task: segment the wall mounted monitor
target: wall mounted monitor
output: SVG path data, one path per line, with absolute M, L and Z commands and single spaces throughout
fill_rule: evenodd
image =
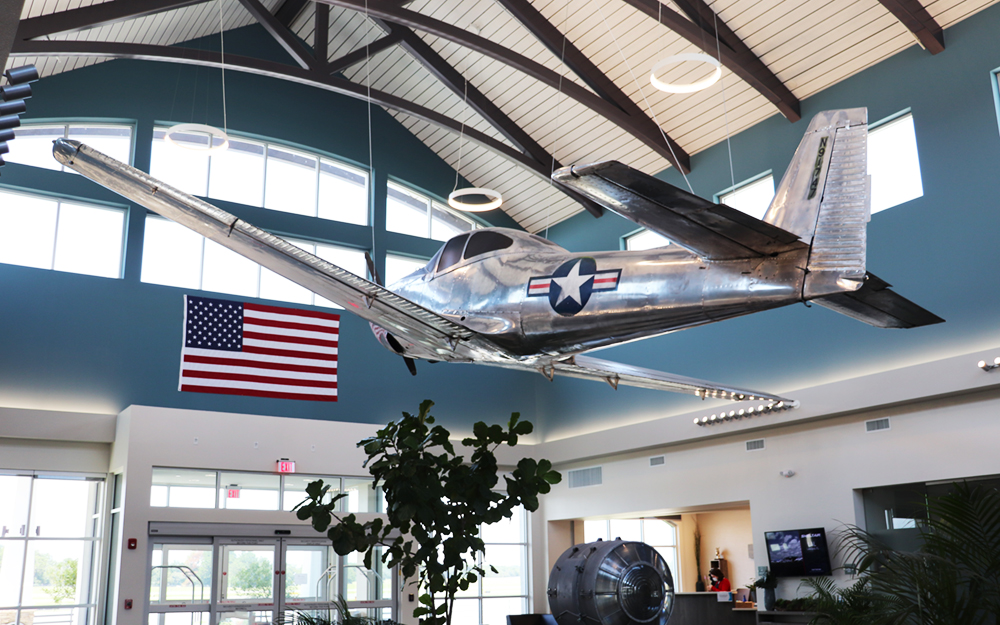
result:
M 777 577 L 794 577 L 831 575 L 831 566 L 824 528 L 806 529 L 766 532 L 765 541 L 771 570 Z

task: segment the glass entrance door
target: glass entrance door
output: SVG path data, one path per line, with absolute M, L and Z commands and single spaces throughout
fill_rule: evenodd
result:
M 342 559 L 333 552 L 329 540 L 320 538 L 233 538 L 229 537 L 179 538 L 175 539 L 158 536 L 154 539 L 150 568 L 149 625 L 269 625 L 278 622 L 294 625 L 303 613 L 336 618 L 342 598 L 349 611 L 380 619 L 394 618 L 393 572 L 381 565 L 377 571 L 369 571 L 361 565 L 359 553 Z

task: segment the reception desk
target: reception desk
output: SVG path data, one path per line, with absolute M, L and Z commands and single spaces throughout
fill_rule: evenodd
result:
M 697 592 L 693 593 L 675 593 L 674 606 L 668 625 L 756 625 L 757 610 L 753 608 L 736 608 L 733 601 L 719 602 L 717 593 L 711 592 Z

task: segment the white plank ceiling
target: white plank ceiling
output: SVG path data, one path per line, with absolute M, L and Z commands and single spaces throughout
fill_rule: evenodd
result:
M 727 69 L 715 86 L 696 94 L 672 95 L 653 90 L 648 81 L 650 67 L 665 56 L 702 50 L 621 0 L 532 0 L 532 5 L 550 21 L 667 134 L 692 155 L 779 112 L 766 98 Z M 876 0 L 714 0 L 707 4 L 800 101 L 916 43 L 913 35 Z M 614 159 L 651 174 L 670 167 L 665 159 L 621 128 L 560 92 L 504 64 L 447 40 L 418 32 L 424 41 L 563 165 Z M 504 195 L 504 210 L 528 231 L 538 232 L 584 209 L 540 176 L 453 133 L 394 110 L 388 112 L 475 186 L 494 188 Z M 344 70 L 345 77 L 436 111 L 507 144 L 502 135 L 398 44 Z M 226 31 L 255 22 L 237 0 L 218 0 L 58 36 L 52 38 L 171 45 L 220 32 L 220 1 Z M 489 0 L 415 0 L 405 7 L 487 38 L 560 74 L 564 80 L 586 85 L 500 5 Z M 327 57 L 331 61 L 380 38 L 384 32 L 360 13 L 331 6 Z M 928 13 L 945 29 L 1000 0 L 923 0 Z M 44 77 L 99 62 L 93 57 L 11 57 L 7 67 L 35 63 Z M 21 19 L 97 4 L 90 0 L 26 0 Z M 315 38 L 314 5 L 307 3 L 290 28 L 310 46 Z M 669 81 L 689 82 L 706 75 L 705 65 L 681 64 L 664 74 Z M 273 14 L 285 0 L 261 0 Z M 715 189 L 693 189 L 705 196 Z M 666 6 L 683 13 L 667 0 Z

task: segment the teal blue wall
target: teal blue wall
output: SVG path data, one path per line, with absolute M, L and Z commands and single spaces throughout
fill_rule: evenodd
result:
M 0 264 L 0 405 L 87 411 L 115 412 L 134 404 L 362 422 L 383 422 L 405 409 L 415 410 L 421 398 L 436 398 L 445 422 L 465 423 L 471 418 L 506 418 L 513 410 L 533 415 L 533 397 L 521 398 L 529 376 L 509 371 L 419 363 L 420 375 L 412 379 L 401 360 L 378 345 L 366 323 L 348 314 L 342 315 L 338 403 L 326 403 L 182 393 L 177 388 L 184 294 L 191 291 L 139 282 L 145 210 L 79 176 L 9 163 L 0 172 L 0 186 L 128 206 L 124 279 L 116 280 Z M 118 60 L 37 81 L 25 120 L 123 120 L 136 126 L 134 165 L 148 170 L 150 143 L 155 122 L 196 122 L 222 126 L 220 71 L 172 64 Z M 362 101 L 296 84 L 227 70 L 228 128 L 320 150 L 365 167 L 369 163 L 368 106 Z M 381 266 L 386 251 L 421 257 L 432 257 L 441 243 L 384 230 L 385 185 L 389 175 L 443 198 L 453 189 L 456 172 L 381 108 L 371 107 L 375 257 Z M 256 225 L 275 232 L 371 249 L 373 229 L 218 201 L 219 206 Z M 254 27 L 226 34 L 227 51 L 281 60 L 283 53 L 263 31 Z M 493 225 L 516 227 L 514 221 L 498 210 L 485 215 Z M 218 43 L 207 39 L 191 45 L 212 48 Z M 454 384 L 456 373 L 464 383 Z
M 604 351 L 598 356 L 695 377 L 777 392 L 1000 345 L 1000 278 L 994 253 L 1000 233 L 1000 142 L 990 72 L 1000 65 L 1000 6 L 995 6 L 946 30 L 946 51 L 932 56 L 916 45 L 802 102 L 802 121 L 792 124 L 778 114 L 731 138 L 735 181 L 739 182 L 771 168 L 778 184 L 811 117 L 821 110 L 867 106 L 872 123 L 909 107 L 914 117 L 924 191 L 924 196 L 874 215 L 868 227 L 868 269 L 895 286 L 897 292 L 947 319 L 945 324 L 912 330 L 876 329 L 823 308 L 800 305 L 689 330 Z M 551 385 L 539 398 L 539 412 L 547 415 L 547 428 L 551 437 L 599 427 L 610 417 L 624 421 L 660 415 L 683 406 L 699 409 L 698 399 L 634 389 L 611 393 L 600 386 L 573 380 Z M 603 216 L 599 229 L 591 216 L 579 215 L 550 229 L 550 238 L 571 250 L 618 249 L 621 236 L 635 230 L 634 224 L 616 216 Z M 707 198 L 732 185 L 726 143 L 722 143 L 693 157 L 690 180 L 696 194 Z M 679 173 L 671 169 L 659 176 L 677 186 L 686 187 Z
M 914 114 L 925 196 L 873 216 L 869 229 L 869 270 L 893 284 L 898 292 L 947 319 L 943 325 L 911 330 L 878 330 L 819 307 L 794 306 L 606 350 L 599 357 L 775 392 L 1000 345 L 1000 284 L 994 255 L 1000 227 L 1000 140 L 989 72 L 1000 65 L 1000 7 L 996 6 L 946 31 L 947 51 L 934 57 L 915 46 L 803 102 L 803 120 L 794 124 L 776 115 L 731 138 L 736 181 L 770 169 L 780 178 L 812 114 L 831 108 L 867 106 L 872 122 L 909 107 Z M 380 422 L 414 406 L 424 397 L 437 399 L 446 423 L 458 424 L 520 410 L 553 438 L 700 406 L 685 396 L 565 379 L 548 382 L 540 376 L 472 366 L 417 363 L 421 374 L 411 379 L 400 360 L 377 345 L 365 324 L 345 313 L 342 326 L 340 403 L 325 404 L 180 393 L 176 391 L 183 289 L 142 284 L 138 279 L 144 211 L 130 209 L 125 278 L 112 280 L 11 266 L 0 266 L 0 405 L 114 411 L 133 403 L 310 418 Z M 220 125 L 217 71 L 148 63 L 116 61 L 41 80 L 28 110 L 33 118 L 122 118 L 137 123 L 137 166 L 146 164 L 153 121 L 193 121 Z M 288 83 L 228 71 L 229 127 L 320 149 L 361 164 L 368 162 L 367 107 L 358 101 Z M 429 256 L 438 244 L 384 231 L 384 187 L 390 175 L 442 196 L 452 188 L 455 173 L 377 106 L 373 112 L 375 237 L 377 251 Z M 370 246 L 370 229 L 223 203 L 223 207 L 264 228 L 362 247 Z M 598 220 L 583 213 L 550 229 L 550 238 L 574 251 L 618 249 L 621 236 L 636 229 L 632 223 L 610 214 Z M 1 184 L 118 203 L 123 200 L 78 177 L 13 165 L 3 168 Z M 707 198 L 731 185 L 726 143 L 694 156 L 691 181 L 697 194 Z M 270 45 L 268 39 L 250 30 L 242 34 L 253 45 Z M 662 178 L 683 186 L 676 172 L 666 171 Z

